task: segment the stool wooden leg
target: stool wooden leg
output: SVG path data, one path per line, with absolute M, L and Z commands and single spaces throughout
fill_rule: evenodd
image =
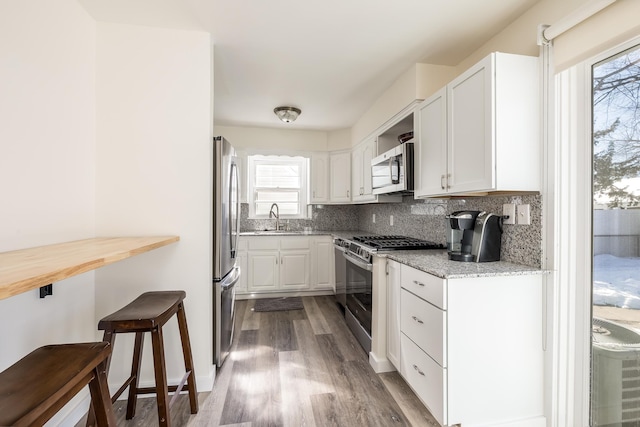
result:
M 93 396 L 90 404 L 88 413 L 87 418 L 86 427 L 93 427 L 98 426 L 94 409 Z M 109 391 L 107 378 L 110 366 L 111 357 L 113 353 L 111 352 L 107 358 L 104 363 L 104 370 L 105 382 L 107 385 L 107 395 L 109 395 Z M 109 342 L 111 349 L 115 348 L 114 347 L 115 335 L 110 331 L 105 331 L 103 335 L 103 342 Z M 110 401 L 111 399 L 110 395 L 109 397 Z
M 162 427 L 169 427 L 171 422 L 169 413 L 168 388 L 165 361 L 162 327 L 158 327 L 151 331 L 153 351 L 154 365 L 157 399 L 159 425 Z
M 131 373 L 132 381 L 129 386 L 127 404 L 126 419 L 129 420 L 135 416 L 137 400 L 137 393 L 139 385 L 139 381 L 141 362 L 141 358 L 144 340 L 144 332 L 136 332 Z
M 192 414 L 196 414 L 198 411 L 198 403 L 196 382 L 189 336 L 186 318 L 186 314 L 183 303 L 180 303 L 177 313 L 178 322 L 182 347 L 185 367 L 185 371 L 189 374 L 187 385 L 190 402 L 190 409 Z
M 89 386 L 93 411 L 92 411 L 95 415 L 95 422 L 98 427 L 116 427 L 116 422 L 106 377 L 106 364 L 104 361 L 93 370 L 94 378 L 90 381 Z

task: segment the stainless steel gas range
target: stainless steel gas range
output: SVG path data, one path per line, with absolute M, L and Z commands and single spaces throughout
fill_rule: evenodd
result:
M 375 253 L 396 250 L 429 249 L 445 249 L 444 245 L 437 243 L 404 236 L 390 235 L 370 235 L 345 238 L 334 238 L 336 286 L 336 296 L 337 300 L 344 310 L 347 324 L 367 353 L 371 351 L 372 300 L 373 258 Z

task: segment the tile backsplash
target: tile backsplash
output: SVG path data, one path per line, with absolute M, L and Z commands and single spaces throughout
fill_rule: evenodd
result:
M 293 231 L 302 231 L 306 227 L 316 230 L 336 231 L 341 230 L 358 230 L 382 234 L 405 235 L 443 243 L 446 241 L 446 227 L 445 216 L 451 212 L 461 210 L 478 210 L 501 214 L 503 204 L 511 203 L 518 204 L 529 204 L 531 211 L 531 225 L 505 225 L 502 237 L 501 260 L 537 267 L 541 267 L 541 243 L 542 239 L 541 220 L 542 201 L 540 195 L 521 195 L 519 196 L 494 196 L 445 199 L 436 199 L 414 200 L 412 196 L 405 196 L 402 203 L 354 205 L 312 205 L 312 219 L 304 220 L 284 220 L 283 225 Z M 248 204 L 241 204 L 241 227 L 242 231 L 273 229 L 276 221 L 272 219 L 257 220 L 248 219 Z M 393 225 L 390 225 L 391 216 L 393 216 Z M 373 219 L 374 213 L 376 218 L 374 224 Z

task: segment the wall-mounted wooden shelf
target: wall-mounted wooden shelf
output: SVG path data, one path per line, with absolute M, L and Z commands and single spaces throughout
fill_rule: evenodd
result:
M 92 270 L 114 263 L 139 254 L 153 250 L 178 241 L 179 236 L 151 236 L 147 237 L 116 237 L 94 238 L 0 253 L 0 299 L 4 299 Z

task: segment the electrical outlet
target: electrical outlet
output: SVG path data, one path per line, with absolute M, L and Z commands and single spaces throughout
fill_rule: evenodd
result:
M 514 204 L 503 204 L 503 216 L 508 216 L 508 218 L 504 220 L 504 224 L 516 224 L 516 205 Z
M 530 206 L 529 204 L 525 204 L 523 205 L 519 205 L 516 207 L 517 213 L 517 224 L 524 225 L 529 225 L 531 224 L 530 213 Z
M 393 221 L 393 215 L 390 215 L 390 226 L 393 226 L 394 222 Z
M 376 221 L 376 217 L 375 213 L 373 214 L 372 215 L 372 223 L 375 223 Z

